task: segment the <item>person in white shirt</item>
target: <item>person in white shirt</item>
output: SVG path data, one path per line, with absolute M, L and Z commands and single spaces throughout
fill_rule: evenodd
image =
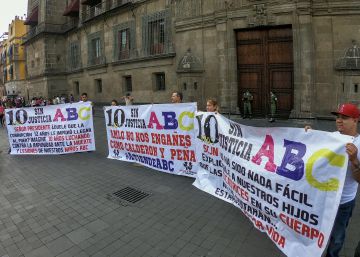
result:
M 123 98 L 125 102 L 125 104 L 126 106 L 133 105 L 134 101 L 134 97 L 129 94 L 131 93 L 127 93 L 125 97 L 124 95 Z
M 94 105 L 92 101 L 88 100 L 88 96 L 87 93 L 84 92 L 84 94 L 83 92 L 80 98 L 82 100 L 78 101 L 81 103 L 82 102 L 89 102 L 92 106 L 92 110 L 93 116 L 95 112 L 94 107 Z
M 174 91 L 171 96 L 171 102 L 176 104 L 178 103 L 182 103 L 183 98 L 183 94 L 182 93 L 178 91 Z
M 357 125 L 359 121 L 360 111 L 356 105 L 350 103 L 346 103 L 339 106 L 338 110 L 331 113 L 336 115 L 336 125 L 338 133 L 351 136 L 353 137 L 353 141 L 345 145 L 349 160 L 344 186 L 339 206 L 327 249 L 326 257 L 338 257 L 345 239 L 346 230 L 354 208 L 358 185 L 360 182 L 360 154 L 358 150 L 360 147 L 360 138 L 357 129 Z M 305 130 L 310 129 L 310 127 L 306 125 Z

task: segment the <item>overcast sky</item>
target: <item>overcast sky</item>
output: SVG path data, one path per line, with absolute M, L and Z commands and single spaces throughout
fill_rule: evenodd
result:
M 21 17 L 22 16 L 27 13 L 27 0 L 1 0 L 2 4 L 0 8 L 0 37 L 3 33 L 8 31 L 8 26 L 15 17 L 16 15 Z

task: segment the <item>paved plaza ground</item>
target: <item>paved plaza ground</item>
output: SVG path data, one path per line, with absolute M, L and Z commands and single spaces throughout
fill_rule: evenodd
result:
M 175 256 L 182 257 L 194 256 L 213 257 L 275 257 L 284 256 L 264 233 L 259 232 L 238 209 L 199 190 L 192 186 L 193 179 L 179 176 L 169 175 L 129 163 L 107 159 L 107 143 L 103 116 L 95 117 L 96 152 L 53 156 L 12 156 L 7 154 L 8 145 L 5 130 L 0 127 L 0 256 L 15 257 L 21 256 L 30 257 L 83 257 L 87 256 L 106 257 L 138 257 L 142 256 L 165 257 Z M 291 126 L 302 127 L 309 122 L 315 128 L 325 130 L 334 130 L 334 121 L 324 121 L 286 120 L 270 124 L 265 119 L 240 120 L 248 125 L 259 126 Z M 360 205 L 359 200 L 349 227 L 342 256 L 352 257 L 357 243 L 360 238 Z M 131 187 L 151 194 L 135 204 L 125 204 L 108 198 L 107 195 L 126 187 Z

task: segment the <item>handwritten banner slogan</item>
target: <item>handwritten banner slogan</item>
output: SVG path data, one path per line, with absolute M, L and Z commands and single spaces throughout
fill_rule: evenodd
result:
M 252 222 L 256 228 L 267 234 L 272 241 L 288 256 L 320 256 L 326 247 L 336 214 L 342 192 L 348 160 L 344 145 L 352 141 L 350 137 L 334 133 L 315 131 L 306 132 L 302 129 L 292 128 L 259 128 L 245 126 L 231 121 L 220 115 L 209 113 L 198 113 L 196 123 L 199 127 L 199 134 L 196 140 L 198 165 L 198 172 L 194 185 L 200 189 L 237 206 Z
M 191 177 L 195 177 L 194 163 L 196 163 L 195 150 L 195 138 L 194 121 L 196 110 L 196 103 L 185 103 L 183 104 L 162 104 L 150 105 L 105 107 L 104 111 L 107 130 L 107 135 L 109 151 L 108 158 L 139 163 L 143 165 L 163 172 Z
M 11 154 L 16 155 L 33 154 L 31 155 L 39 154 L 43 155 L 52 154 L 63 154 L 95 150 L 95 144 L 91 103 L 74 103 L 72 104 L 66 104 L 50 106 L 30 108 L 6 109 L 6 121 L 10 146 L 11 148 Z

